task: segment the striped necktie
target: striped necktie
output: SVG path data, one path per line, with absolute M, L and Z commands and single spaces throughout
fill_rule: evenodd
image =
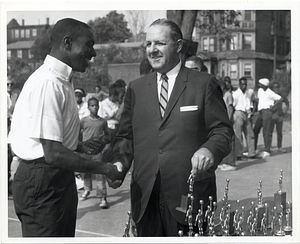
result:
M 168 100 L 168 78 L 166 74 L 162 74 L 161 77 L 162 81 L 161 86 L 160 98 L 159 102 L 161 114 L 161 115 L 163 119 L 164 115 Z

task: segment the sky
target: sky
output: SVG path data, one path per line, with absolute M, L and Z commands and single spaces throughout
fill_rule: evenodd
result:
M 98 11 L 92 10 L 85 10 L 79 11 L 69 10 L 71 11 L 65 10 L 41 11 L 31 10 L 33 11 L 7 11 L 7 23 L 13 19 L 14 17 L 21 26 L 23 20 L 25 21 L 25 25 L 31 25 L 46 24 L 46 18 L 48 18 L 51 25 L 56 23 L 57 20 L 67 17 L 71 17 L 80 20 L 84 22 L 88 22 L 89 20 L 93 20 L 97 17 L 103 17 L 108 14 L 112 10 L 102 10 Z M 166 10 L 145 10 L 148 14 L 149 24 L 153 22 L 156 18 L 162 18 L 166 17 Z M 125 20 L 127 15 L 126 10 L 117 10 L 117 12 L 125 15 Z

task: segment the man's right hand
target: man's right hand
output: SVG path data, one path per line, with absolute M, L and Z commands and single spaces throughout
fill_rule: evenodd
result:
M 108 183 L 109 187 L 113 188 L 114 189 L 115 189 L 121 186 L 123 182 L 123 180 L 121 180 L 122 175 L 121 174 L 123 169 L 123 165 L 119 162 L 117 162 L 112 165 L 117 169 L 117 173 L 115 174 L 120 178 L 114 179 L 107 176 L 106 179 Z

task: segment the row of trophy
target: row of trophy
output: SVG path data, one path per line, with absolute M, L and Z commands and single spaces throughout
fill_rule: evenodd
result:
M 286 192 L 282 191 L 283 172 L 281 169 L 281 174 L 279 180 L 279 190 L 274 195 L 274 207 L 268 206 L 268 203 L 263 203 L 262 181 L 259 181 L 259 186 L 257 189 L 257 203 L 251 202 L 251 206 L 249 210 L 246 211 L 244 206 L 240 206 L 240 201 L 236 199 L 237 207 L 233 212 L 231 204 L 228 201 L 229 184 L 230 180 L 226 179 L 226 184 L 220 212 L 218 216 L 216 215 L 217 203 L 212 201 L 212 197 L 209 197 L 209 204 L 204 212 L 203 200 L 200 200 L 200 207 L 195 217 L 192 215 L 193 211 L 193 186 L 194 180 L 192 175 L 188 178 L 190 203 L 188 206 L 186 213 L 186 219 L 189 229 L 188 233 L 185 233 L 181 230 L 178 232 L 179 236 L 188 236 L 192 237 L 203 236 L 283 236 L 292 234 L 291 219 L 291 206 L 290 202 L 286 202 Z M 196 232 L 193 226 L 196 226 Z
M 286 192 L 282 192 L 283 172 L 281 169 L 281 174 L 279 180 L 279 189 L 274 195 L 274 206 L 270 207 L 267 203 L 263 203 L 262 181 L 259 181 L 259 186 L 257 189 L 257 203 L 252 201 L 250 208 L 246 211 L 244 206 L 240 206 L 240 200 L 236 200 L 237 205 L 235 210 L 233 211 L 230 203 L 229 202 L 229 186 L 230 180 L 226 178 L 226 185 L 223 196 L 221 209 L 219 215 L 216 214 L 217 210 L 217 203 L 213 202 L 213 198 L 209 195 L 209 202 L 208 206 L 204 206 L 204 201 L 200 199 L 200 208 L 195 213 L 193 208 L 194 204 L 193 188 L 194 184 L 194 176 L 191 174 L 188 179 L 189 192 L 187 197 L 183 196 L 181 206 L 176 208 L 177 210 L 185 213 L 185 218 L 188 228 L 188 232 L 186 233 L 182 230 L 178 230 L 178 235 L 182 237 L 183 236 L 195 237 L 202 236 L 279 236 L 292 235 L 291 218 L 291 206 L 290 202 L 286 202 Z M 128 211 L 129 218 L 124 229 L 123 237 L 129 237 L 131 217 L 131 212 Z

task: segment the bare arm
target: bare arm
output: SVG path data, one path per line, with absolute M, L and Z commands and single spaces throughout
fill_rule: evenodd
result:
M 93 156 L 84 154 L 80 154 L 68 149 L 62 145 L 62 143 L 55 141 L 43 139 L 40 139 L 43 147 L 45 159 L 48 164 L 70 170 L 76 172 L 90 172 L 98 174 L 102 174 L 106 175 L 109 179 L 115 179 L 118 175 L 118 171 L 116 167 L 111 164 L 102 163 L 102 154 L 98 154 Z

